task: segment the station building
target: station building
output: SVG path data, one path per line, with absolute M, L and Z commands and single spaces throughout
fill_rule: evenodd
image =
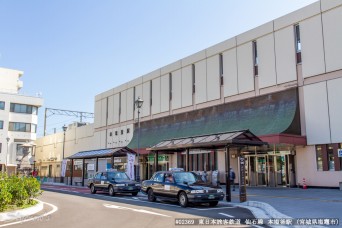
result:
M 342 55 L 342 0 L 322 0 L 317 2 L 184 58 L 95 96 L 95 119 L 93 124 L 92 149 L 127 147 L 139 152 L 139 166 L 142 179 L 149 179 L 155 170 L 154 161 L 154 153 L 149 149 L 166 140 L 175 142 L 180 138 L 248 130 L 255 136 L 268 144 L 262 147 L 250 146 L 234 149 L 228 154 L 222 149 L 203 150 L 199 149 L 190 150 L 188 159 L 185 151 L 165 151 L 158 153 L 158 170 L 166 170 L 172 167 L 185 167 L 188 161 L 188 170 L 212 172 L 219 169 L 219 181 L 225 183 L 226 156 L 230 157 L 232 167 L 236 172 L 239 168 L 237 159 L 239 155 L 246 158 L 246 184 L 252 186 L 291 186 L 302 185 L 304 178 L 307 186 L 328 187 L 337 187 L 342 180 L 342 159 L 339 155 L 342 148 L 342 120 L 339 115 L 342 105 Z M 144 101 L 140 110 L 135 106 L 135 102 L 139 97 Z M 40 148 L 44 148 L 43 139 Z M 138 127 L 138 110 L 140 115 Z

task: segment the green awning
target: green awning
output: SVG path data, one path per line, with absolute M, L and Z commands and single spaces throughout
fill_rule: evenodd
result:
M 141 122 L 140 135 L 140 148 L 149 148 L 164 140 L 175 138 L 189 137 L 199 135 L 213 134 L 222 132 L 237 131 L 245 129 L 249 129 L 253 133 L 258 136 L 264 135 L 285 133 L 289 134 L 300 135 L 300 127 L 297 89 L 293 88 L 285 91 L 260 96 L 239 101 L 224 104 L 193 111 Z M 137 124 L 135 124 L 135 129 L 133 138 L 127 147 L 134 149 L 138 148 L 137 135 Z

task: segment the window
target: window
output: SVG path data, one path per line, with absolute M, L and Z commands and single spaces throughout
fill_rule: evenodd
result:
M 0 101 L 0 110 L 4 110 L 5 106 L 5 102 L 4 101 Z
M 322 150 L 322 146 L 316 146 L 316 159 L 317 167 L 317 171 L 323 171 L 323 163 L 322 156 L 323 158 Z
M 31 114 L 37 115 L 38 112 L 38 108 L 35 106 L 28 105 L 22 104 L 11 103 L 10 106 L 10 112 L 18 113 L 22 113 Z
M 172 73 L 169 73 L 169 100 L 172 100 Z
M 163 182 L 164 176 L 164 174 L 162 173 L 158 173 L 153 177 L 153 181 L 159 182 Z
M 301 55 L 301 44 L 300 33 L 300 29 L 299 24 L 297 24 L 294 26 L 295 34 L 295 40 L 296 56 L 296 61 L 297 63 L 301 63 L 302 62 Z
M 118 131 L 115 131 L 115 135 L 117 136 L 118 135 Z
M 127 134 L 130 133 L 130 128 L 127 128 Z
M 328 161 L 328 165 L 329 171 L 333 171 L 335 170 L 334 157 L 334 151 L 333 146 L 334 145 L 330 144 L 328 145 L 327 146 Z
M 109 134 L 110 138 L 112 136 L 112 132 L 110 132 Z
M 257 42 L 255 41 L 252 42 L 253 53 L 253 57 L 254 71 L 254 76 L 257 76 L 258 74 L 258 57 L 257 46 Z
M 194 95 L 195 91 L 195 66 L 196 65 L 192 64 L 192 92 Z
M 27 132 L 32 133 L 36 133 L 36 128 L 38 127 L 34 124 L 26 123 L 14 122 L 10 122 L 9 125 L 9 131 Z
M 121 135 L 123 135 L 124 131 L 122 129 L 121 131 Z
M 2 151 L 2 143 L 0 143 L 0 154 Z
M 224 80 L 223 77 L 223 56 L 221 53 L 219 56 L 219 65 L 220 79 L 220 85 L 223 85 L 224 81 L 222 80 Z
M 152 95 L 153 97 L 152 88 L 152 81 L 150 81 L 150 106 L 152 106 Z
M 3 122 L 4 121 L 0 120 L 0 129 L 3 129 Z

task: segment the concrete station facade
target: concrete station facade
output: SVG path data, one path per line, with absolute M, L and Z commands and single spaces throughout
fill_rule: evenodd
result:
M 246 159 L 246 183 L 252 186 L 293 186 L 303 184 L 303 178 L 308 186 L 337 187 L 342 180 L 342 158 L 338 156 L 342 145 L 342 119 L 338 117 L 342 110 L 342 55 L 342 0 L 322 0 L 310 5 L 168 65 L 100 94 L 95 97 L 95 124 L 67 129 L 65 141 L 62 133 L 47 136 L 37 140 L 37 154 L 42 166 L 53 165 L 47 157 L 58 157 L 56 164 L 60 164 L 61 150 L 64 144 L 66 154 L 70 155 L 82 151 L 126 146 L 137 151 L 137 125 L 138 110 L 133 103 L 140 97 L 144 100 L 140 115 L 140 172 L 142 180 L 149 178 L 154 171 L 154 157 L 147 149 L 162 141 L 168 139 L 248 129 L 262 140 L 269 143 L 266 148 L 246 147 L 240 152 Z M 197 171 L 208 171 L 219 170 L 219 180 L 225 183 L 225 152 L 215 150 L 192 150 L 189 157 L 190 169 Z M 159 170 L 184 166 L 185 152 L 173 153 L 159 153 L 158 162 Z M 231 154 L 231 166 L 236 172 L 239 168 L 237 160 L 238 152 L 233 150 Z M 54 175 L 58 175 L 57 165 L 56 170 Z M 90 164 L 94 161 L 86 161 Z

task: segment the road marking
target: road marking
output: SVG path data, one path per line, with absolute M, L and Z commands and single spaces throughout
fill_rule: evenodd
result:
M 108 204 L 104 204 L 105 207 L 110 208 L 116 209 L 129 210 L 136 212 L 143 213 L 151 214 L 165 217 L 172 217 L 167 215 L 162 214 L 149 211 L 142 209 L 137 209 L 125 207 L 119 206 Z
M 253 227 L 262 228 L 264 228 L 262 226 L 254 225 L 253 226 Z
M 33 217 L 28 219 L 22 220 L 21 221 L 19 217 L 19 219 L 20 221 L 15 222 L 11 223 L 7 223 L 7 224 L 0 225 L 0 227 L 2 227 L 18 224 L 31 221 L 33 220 L 35 221 L 39 220 L 38 221 L 44 217 L 49 215 L 57 211 L 58 209 L 58 207 L 52 204 L 40 201 L 41 202 L 48 205 L 53 208 L 52 210 L 40 216 Z
M 223 213 L 219 213 L 219 214 L 230 218 L 234 218 L 234 216 L 227 214 Z
M 193 208 L 191 209 L 198 210 L 216 210 L 230 208 L 230 209 L 235 208 L 237 207 L 215 207 L 213 208 L 205 208 L 201 209 L 197 208 Z

